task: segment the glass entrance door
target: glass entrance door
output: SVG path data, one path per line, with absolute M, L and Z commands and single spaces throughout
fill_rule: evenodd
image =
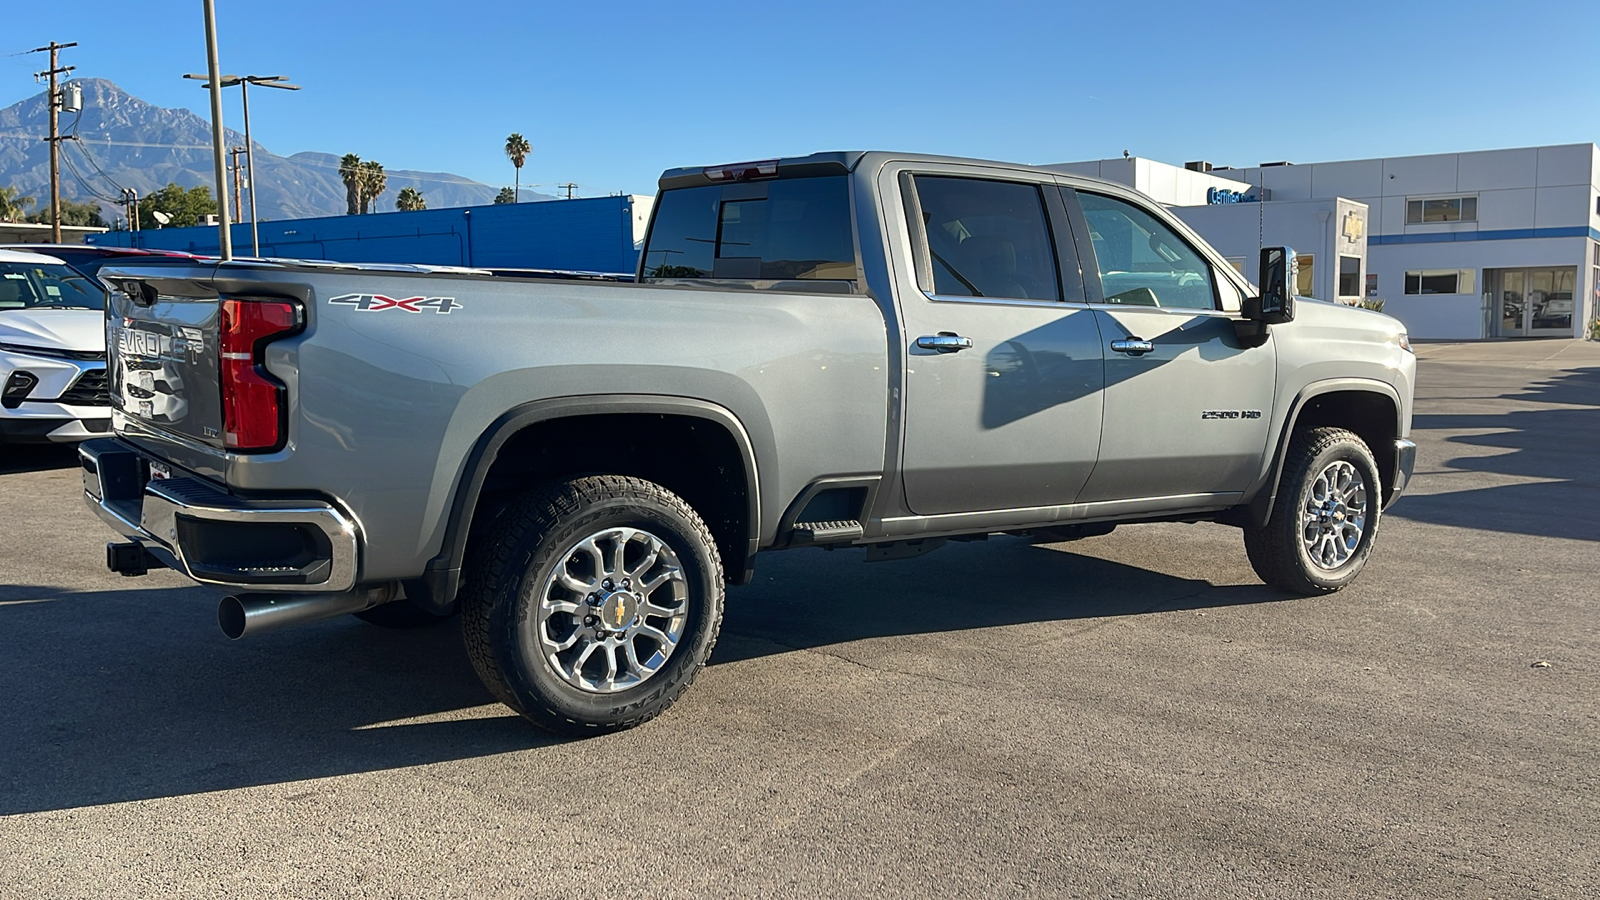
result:
M 1500 274 L 1500 285 L 1498 293 L 1498 299 L 1500 311 L 1500 336 L 1509 337 L 1525 336 L 1525 274 L 1523 270 L 1503 270 Z
M 1500 270 L 1496 298 L 1500 336 L 1506 337 L 1571 335 L 1575 310 L 1576 269 L 1569 267 Z
M 1576 270 L 1571 268 L 1529 270 L 1529 277 L 1527 333 L 1531 335 L 1546 334 L 1571 336 L 1574 310 Z

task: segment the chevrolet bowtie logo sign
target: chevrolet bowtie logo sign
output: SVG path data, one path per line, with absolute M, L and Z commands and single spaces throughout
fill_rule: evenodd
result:
M 1343 218 L 1342 231 L 1345 238 L 1352 242 L 1360 241 L 1364 232 L 1364 220 L 1358 213 L 1351 211 Z

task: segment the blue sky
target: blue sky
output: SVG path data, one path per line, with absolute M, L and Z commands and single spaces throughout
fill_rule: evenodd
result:
M 1045 163 L 1133 154 L 1176 163 L 1198 158 L 1237 166 L 1282 159 L 1305 161 L 1600 140 L 1600 3 L 1595 0 L 1400 0 L 1323 3 L 1245 2 L 949 3 L 810 2 L 543 3 L 497 0 L 217 1 L 221 63 L 226 72 L 291 75 L 303 92 L 253 92 L 252 125 L 256 140 L 275 152 L 353 152 L 395 168 L 450 171 L 496 185 L 512 182 L 501 147 L 508 132 L 521 131 L 533 145 L 523 184 L 579 183 L 579 194 L 650 193 L 662 168 L 851 148 L 899 149 Z M 208 113 L 204 90 L 179 76 L 205 67 L 200 0 L 86 0 L 13 3 L 0 30 L 0 107 L 32 95 L 44 55 L 9 56 L 52 40 L 81 42 L 63 57 L 83 75 L 109 78 L 146 101 Z M 237 92 L 229 92 L 224 118 L 240 127 Z

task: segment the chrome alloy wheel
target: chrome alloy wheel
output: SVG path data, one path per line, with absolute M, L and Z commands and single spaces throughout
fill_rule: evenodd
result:
M 553 673 L 570 685 L 586 692 L 609 694 L 639 686 L 662 669 L 683 636 L 688 617 L 688 585 L 678 557 L 664 541 L 649 532 L 632 527 L 612 527 L 576 541 L 541 587 L 531 636 L 524 631 L 524 640 Z
M 1334 570 L 1345 564 L 1360 545 L 1368 516 L 1368 501 L 1366 485 L 1358 469 L 1348 461 L 1337 460 L 1325 467 L 1311 485 L 1302 516 L 1302 538 L 1310 560 L 1321 569 Z

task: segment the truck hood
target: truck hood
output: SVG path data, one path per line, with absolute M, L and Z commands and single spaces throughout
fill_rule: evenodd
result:
M 88 352 L 103 352 L 105 348 L 104 314 L 101 310 L 83 309 L 30 309 L 26 310 L 0 310 L 0 343 L 39 348 Z

